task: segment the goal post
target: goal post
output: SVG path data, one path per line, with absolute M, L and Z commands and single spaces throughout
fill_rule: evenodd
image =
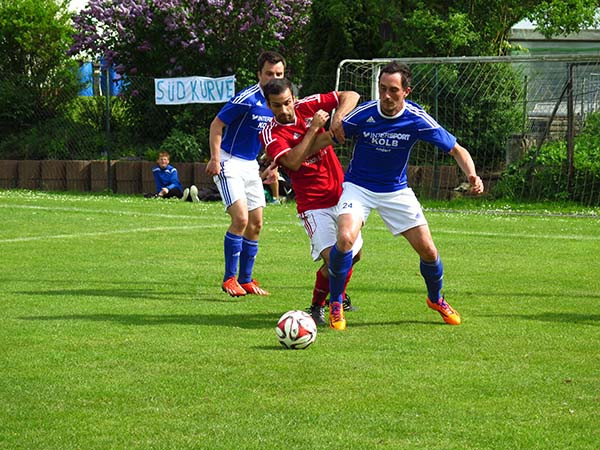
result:
M 361 100 L 365 101 L 378 98 L 377 82 L 380 69 L 388 60 L 368 60 L 346 59 L 339 63 L 336 72 L 336 91 L 352 90 L 358 92 L 361 96 Z M 378 61 L 386 61 L 382 63 Z

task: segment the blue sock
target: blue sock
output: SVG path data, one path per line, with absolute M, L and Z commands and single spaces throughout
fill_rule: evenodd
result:
M 421 259 L 420 266 L 420 270 L 426 284 L 428 293 L 428 297 L 430 301 L 436 303 L 441 297 L 441 292 L 443 280 L 443 265 L 439 256 L 435 262 L 426 262 Z
M 228 232 L 225 234 L 224 243 L 225 269 L 224 281 L 231 277 L 236 275 L 238 268 L 239 261 L 242 248 L 242 237 Z
M 243 238 L 240 257 L 239 271 L 238 282 L 242 284 L 250 282 L 252 279 L 252 273 L 255 260 L 256 256 L 258 252 L 258 241 Z
M 352 250 L 346 253 L 339 252 L 336 245 L 334 245 L 331 250 L 330 255 L 329 269 L 330 279 L 329 281 L 330 285 L 330 302 L 337 302 L 341 303 L 343 299 L 342 295 L 344 290 L 345 283 L 348 273 L 352 266 Z

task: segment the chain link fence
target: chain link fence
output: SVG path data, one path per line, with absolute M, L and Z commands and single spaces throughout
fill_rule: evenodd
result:
M 4 75 L 0 82 L 3 108 L 0 114 L 0 159 L 65 160 L 130 159 L 155 160 L 158 150 L 165 149 L 171 151 L 173 160 L 179 162 L 195 162 L 202 161 L 209 157 L 208 136 L 208 126 L 221 105 L 196 104 L 172 106 L 157 106 L 154 102 L 154 78 L 132 76 L 118 77 L 111 71 L 95 67 L 88 81 L 81 84 L 78 93 L 54 87 L 32 91 L 23 75 Z
M 459 140 L 471 153 L 491 195 L 522 200 L 574 200 L 587 205 L 600 205 L 600 143 L 593 138 L 600 137 L 600 56 L 561 55 L 538 57 L 516 57 L 408 58 L 402 59 L 413 69 L 413 89 L 409 98 L 420 104 Z M 58 86 L 30 86 L 26 77 L 5 75 L 0 80 L 0 160 L 113 160 L 154 161 L 159 150 L 170 151 L 174 163 L 199 163 L 209 158 L 208 133 L 210 123 L 222 104 L 193 104 L 173 106 L 154 105 L 154 78 L 131 76 L 116 76 L 95 66 L 87 85 L 81 85 L 78 92 Z M 418 143 L 413 150 L 408 180 L 421 196 L 439 199 L 463 194 L 465 181 L 452 159 L 427 144 Z M 359 91 L 363 101 L 377 97 L 378 72 L 390 59 L 344 60 L 338 66 L 335 89 Z M 351 157 L 351 146 L 339 148 L 340 158 L 345 165 Z M 302 97 L 313 93 L 300 91 Z
M 562 55 L 537 57 L 402 58 L 413 70 L 412 92 L 408 98 L 420 104 L 443 126 L 457 136 L 460 143 L 470 151 L 489 191 L 498 196 L 534 200 L 574 200 L 590 205 L 600 205 L 600 155 L 594 147 L 600 144 L 592 139 L 600 130 L 595 128 L 600 107 L 600 56 Z M 452 160 L 427 143 L 418 143 L 413 150 L 409 178 L 421 195 L 434 198 L 445 198 L 459 194 L 464 188 L 462 175 Z M 336 84 L 337 90 L 354 90 L 360 93 L 363 101 L 377 98 L 378 71 L 392 59 L 344 60 L 338 66 Z M 351 145 L 341 149 L 341 159 L 347 161 L 351 156 Z

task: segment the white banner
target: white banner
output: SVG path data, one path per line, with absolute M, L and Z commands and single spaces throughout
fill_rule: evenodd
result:
M 160 105 L 173 105 L 193 103 L 222 103 L 226 102 L 235 95 L 235 75 L 217 78 L 213 78 L 196 76 L 192 77 L 172 78 L 155 79 L 155 104 Z

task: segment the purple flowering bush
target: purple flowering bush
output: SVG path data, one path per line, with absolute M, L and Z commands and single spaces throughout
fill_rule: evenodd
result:
M 115 64 L 117 72 L 152 77 L 168 77 L 197 75 L 208 76 L 218 76 L 235 73 L 240 81 L 246 83 L 254 78 L 256 57 L 262 49 L 280 50 L 293 64 L 301 68 L 301 60 L 303 38 L 309 17 L 311 0 L 90 0 L 87 7 L 74 17 L 75 34 L 74 41 L 69 53 L 78 57 L 103 57 L 107 64 Z
M 118 74 L 124 74 L 126 82 L 121 100 L 129 110 L 137 146 L 157 146 L 176 130 L 192 135 L 201 145 L 201 155 L 208 152 L 206 129 L 221 105 L 184 105 L 176 107 L 159 107 L 154 104 L 154 78 L 189 76 L 220 76 L 236 74 L 237 90 L 256 81 L 256 59 L 261 50 L 273 50 L 281 52 L 288 61 L 288 67 L 302 70 L 304 63 L 304 42 L 312 0 L 90 0 L 86 8 L 73 18 L 75 30 L 74 42 L 68 53 L 78 59 L 95 60 L 103 58 L 105 66 L 113 65 Z

